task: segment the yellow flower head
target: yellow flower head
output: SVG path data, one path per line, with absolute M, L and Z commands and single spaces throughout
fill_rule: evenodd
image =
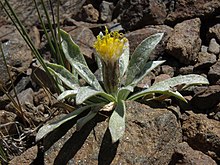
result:
M 123 38 L 123 34 L 119 33 L 118 31 L 112 32 L 109 33 L 107 28 L 106 27 L 105 33 L 106 34 L 102 36 L 100 35 L 97 36 L 97 40 L 94 45 L 94 47 L 101 58 L 105 61 L 109 61 L 113 62 L 115 61 L 122 55 L 124 48 L 125 43 L 128 41 L 124 36 Z

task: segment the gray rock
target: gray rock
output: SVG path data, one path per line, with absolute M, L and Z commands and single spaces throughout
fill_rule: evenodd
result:
M 213 53 L 203 52 L 199 52 L 198 55 L 197 62 L 194 67 L 197 69 L 199 69 L 208 68 L 216 62 L 216 55 L 212 54 Z
M 219 84 L 216 82 L 219 82 L 220 83 L 219 81 L 220 77 L 220 58 L 215 64 L 211 66 L 209 71 L 208 74 L 209 81 L 214 84 Z
M 34 93 L 32 89 L 30 88 L 29 88 L 25 90 L 20 93 L 17 94 L 19 101 L 20 104 L 22 108 L 24 108 L 26 103 L 31 104 L 33 104 L 33 95 Z M 10 103 L 6 106 L 6 110 L 9 110 L 13 112 L 16 112 L 16 109 L 14 109 L 13 104 L 12 102 Z M 15 101 L 17 102 L 16 98 Z
M 182 22 L 182 23 L 177 24 L 174 28 L 174 31 L 170 38 L 169 38 L 166 49 L 169 54 L 178 59 L 180 63 L 186 64 L 195 63 L 195 61 L 197 57 L 197 55 L 201 47 L 201 40 L 199 34 L 200 36 L 200 28 L 201 22 L 199 18 L 197 18 L 195 19 L 187 20 Z
M 112 16 L 114 7 L 114 4 L 112 2 L 102 1 L 102 3 L 100 5 L 100 17 L 101 21 L 108 22 L 110 22 L 112 20 Z
M 216 42 L 215 38 L 212 38 L 210 41 L 208 49 L 209 52 L 217 55 L 220 53 L 220 45 Z
M 214 160 L 219 161 L 220 159 L 220 126 L 219 121 L 208 119 L 206 115 L 202 114 L 196 114 L 188 112 L 191 114 L 183 121 L 182 127 L 183 129 L 183 137 L 186 142 L 194 149 L 201 151 L 206 154 L 213 158 Z
M 202 45 L 201 48 L 201 52 L 208 52 L 208 47 L 204 45 Z
M 27 70 L 31 63 L 33 58 L 32 54 L 27 45 L 14 26 L 9 25 L 5 25 L 0 27 L 0 35 L 1 41 L 4 41 L 2 45 L 3 47 L 4 54 L 8 65 L 11 66 L 15 67 L 18 72 L 24 72 Z M 2 54 L 0 57 L 0 79 L 2 82 L 3 83 L 7 82 L 9 79 L 8 74 L 6 70 L 5 65 L 2 58 Z M 11 71 L 11 76 L 15 76 L 17 74 L 16 73 Z
M 106 118 L 102 116 L 97 117 L 87 124 L 84 127 L 81 131 L 73 133 L 74 134 L 68 132 L 65 136 L 53 145 L 45 154 L 45 161 L 47 165 L 54 164 L 65 164 L 69 163 L 76 164 L 89 164 L 93 165 L 98 164 L 126 164 L 130 165 L 135 164 L 152 164 L 156 165 L 165 164 L 169 164 L 175 147 L 181 140 L 181 129 L 174 114 L 165 109 L 154 109 L 136 102 L 127 102 L 126 106 L 127 108 L 126 127 L 126 131 L 119 143 L 112 144 L 109 132 L 107 125 Z
M 25 27 L 32 27 L 32 26 L 40 23 L 40 22 L 37 16 L 37 12 L 35 6 L 35 5 L 32 1 L 26 0 L 19 1 L 15 0 L 10 0 L 10 3 L 15 11 L 17 15 Z M 63 20 L 65 16 L 66 17 L 73 17 L 77 15 L 77 13 L 79 13 L 86 0 L 60 0 L 60 20 Z M 47 22 L 46 17 L 44 13 L 42 5 L 41 6 L 40 1 L 37 1 L 37 4 L 39 8 L 43 21 Z M 48 3 L 44 1 L 45 4 L 47 9 L 48 9 L 49 15 L 52 21 L 51 7 L 50 9 L 49 3 Z M 57 3 L 57 1 L 53 0 L 52 3 L 54 13 L 56 13 Z M 0 15 L 5 16 L 6 15 L 3 10 L 0 10 Z
M 164 36 L 161 42 L 157 45 L 156 49 L 152 52 L 149 58 L 150 60 L 154 60 L 158 58 L 158 56 L 162 54 L 163 53 L 166 46 L 167 41 L 171 34 L 173 29 L 168 26 L 164 25 L 157 25 L 155 26 L 147 26 L 144 28 L 137 30 L 131 32 L 126 34 L 127 39 L 128 38 L 130 46 L 130 50 L 131 54 L 133 53 L 135 49 L 143 40 L 151 35 L 158 33 L 164 33 Z
M 0 110 L 0 130 L 1 134 L 0 137 L 5 136 L 5 137 L 9 135 L 12 135 L 17 133 L 16 130 L 16 123 L 15 123 L 17 115 L 15 113 L 6 111 L 4 110 Z
M 209 30 L 207 36 L 209 39 L 214 38 L 219 42 L 220 42 L 220 24 L 217 24 L 209 28 Z
M 185 142 L 178 144 L 175 150 L 174 157 L 173 155 L 173 160 L 170 165 L 203 165 L 217 165 L 217 163 L 211 158 L 200 151 L 194 150 Z

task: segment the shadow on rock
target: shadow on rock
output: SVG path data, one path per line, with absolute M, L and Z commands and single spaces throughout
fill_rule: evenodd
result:
M 98 165 L 110 165 L 114 158 L 117 152 L 117 148 L 118 148 L 119 141 L 113 144 L 112 145 L 111 135 L 109 129 L 107 129 L 104 135 L 100 149 L 98 159 Z

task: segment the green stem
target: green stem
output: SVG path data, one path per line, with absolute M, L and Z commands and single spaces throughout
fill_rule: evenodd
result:
M 114 97 L 118 94 L 117 93 L 119 87 L 120 81 L 119 62 L 118 60 L 114 62 L 108 61 L 106 62 L 102 60 L 102 69 L 103 77 L 104 87 L 107 93 L 113 95 Z

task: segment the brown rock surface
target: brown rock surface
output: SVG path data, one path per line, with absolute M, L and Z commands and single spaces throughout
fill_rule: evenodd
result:
M 109 132 L 107 129 L 107 123 L 104 117 L 97 117 L 89 123 L 79 132 L 74 132 L 71 137 L 71 133 L 67 133 L 64 137 L 53 145 L 45 154 L 45 160 L 48 165 L 53 164 L 57 165 L 63 163 L 63 164 L 70 163 L 95 165 L 96 164 L 125 164 L 129 165 L 138 164 L 152 164 L 156 165 L 165 164 L 169 164 L 175 147 L 181 140 L 181 130 L 174 114 L 164 109 L 158 109 L 154 110 L 147 106 L 136 102 L 127 102 L 126 106 L 127 108 L 127 114 L 126 131 L 119 143 L 112 144 Z M 94 132 L 91 130 L 95 125 Z
M 185 142 L 178 144 L 175 150 L 175 152 L 173 158 L 173 162 L 170 163 L 170 165 L 203 165 L 217 165 L 217 163 L 211 158 L 200 151 L 194 150 Z M 174 160 L 175 159 L 177 160 Z
M 169 54 L 178 59 L 180 63 L 186 64 L 195 63 L 195 61 L 197 57 L 197 55 L 201 47 L 201 40 L 199 34 L 200 36 L 200 28 L 201 22 L 199 18 L 194 18 L 196 19 L 187 20 L 182 22 L 178 24 L 174 27 L 174 31 L 170 38 L 169 38 L 166 49 Z
M 164 33 L 164 36 L 162 40 L 158 45 L 157 47 L 152 53 L 149 58 L 152 60 L 156 59 L 161 53 L 163 53 L 168 39 L 172 33 L 173 29 L 168 26 L 164 25 L 157 25 L 153 26 L 153 25 L 151 26 L 147 26 L 144 28 L 130 32 L 131 33 L 126 34 L 127 39 L 128 38 L 130 46 L 130 52 L 132 53 L 135 49 L 143 40 L 151 35 L 158 33 Z
M 208 35 L 207 33 L 208 38 L 215 38 L 220 44 L 220 24 L 215 24 L 215 25 L 209 28 Z
M 14 157 L 9 163 L 9 165 L 29 165 L 33 162 L 37 155 L 38 150 L 37 146 L 34 146 L 28 149 L 23 153 L 19 156 Z
M 220 8 L 220 1 L 218 0 L 198 0 L 194 1 L 188 0 L 180 0 L 173 2 L 174 4 L 173 12 L 172 10 L 168 15 L 166 19 L 167 22 L 172 22 L 181 21 L 192 18 L 199 17 L 205 17 L 213 15 L 217 15 Z
M 203 114 L 196 114 L 190 113 L 190 115 L 184 120 L 182 125 L 183 131 L 184 140 L 194 149 L 199 150 L 206 154 L 210 156 L 214 159 L 220 161 L 220 126 L 219 121 L 209 119 Z

